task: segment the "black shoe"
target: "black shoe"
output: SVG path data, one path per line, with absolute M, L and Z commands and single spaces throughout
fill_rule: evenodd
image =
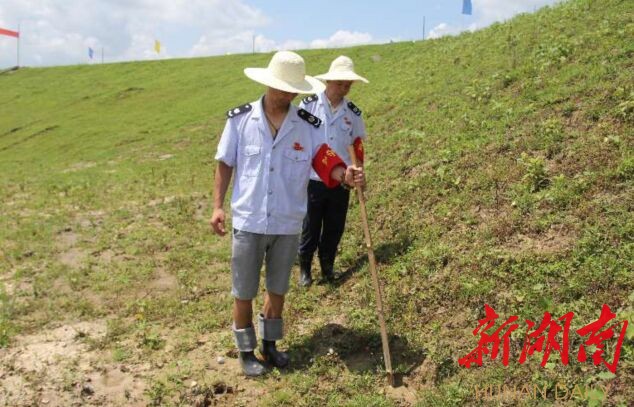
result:
M 301 270 L 300 272 L 300 276 L 299 285 L 303 287 L 307 287 L 311 286 L 313 282 L 312 277 L 310 272 L 308 272 Z
M 312 259 L 308 260 L 309 259 L 300 259 L 300 274 L 299 285 L 303 287 L 308 287 L 313 283 L 311 272 L 311 267 Z
M 240 364 L 245 375 L 252 377 L 259 376 L 263 375 L 266 371 L 265 366 L 258 360 L 253 351 L 248 352 L 239 352 L 239 358 Z
M 289 363 L 289 357 L 287 353 L 278 351 L 276 347 L 275 341 L 262 340 L 262 346 L 260 349 L 262 355 L 265 361 L 266 361 L 271 365 L 275 367 L 282 368 L 286 367 Z
M 323 279 L 328 282 L 334 282 L 336 279 L 336 275 L 332 268 L 326 272 L 323 273 Z
M 322 282 L 329 283 L 333 283 L 336 279 L 334 271 L 334 260 L 320 259 L 321 272 L 322 276 Z

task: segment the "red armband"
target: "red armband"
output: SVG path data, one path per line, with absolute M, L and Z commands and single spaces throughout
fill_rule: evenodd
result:
M 353 145 L 356 157 L 360 165 L 362 165 L 364 160 L 364 152 L 363 145 L 361 137 L 358 137 L 354 140 Z
M 332 179 L 331 176 L 332 170 L 338 166 L 346 167 L 344 162 L 327 144 L 323 144 L 313 158 L 312 167 L 328 188 L 333 188 L 339 185 L 340 182 Z

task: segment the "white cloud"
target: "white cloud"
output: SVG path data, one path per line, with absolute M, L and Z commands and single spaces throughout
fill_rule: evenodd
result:
M 294 50 L 307 49 L 309 45 L 305 42 L 300 40 L 288 40 L 283 43 L 274 49 L 283 50 Z
M 368 44 L 373 42 L 372 35 L 368 33 L 352 32 L 343 30 L 339 30 L 326 39 L 317 39 L 313 40 L 309 43 L 299 40 L 288 40 L 280 44 L 276 43 L 272 40 L 268 40 L 262 37 L 262 46 L 258 48 L 256 42 L 256 49 L 266 52 L 266 51 L 279 50 L 290 50 L 309 49 L 332 48 L 345 47 L 364 44 Z
M 373 39 L 369 33 L 351 32 L 343 30 L 339 30 L 326 39 L 318 39 L 314 40 L 309 43 L 301 40 L 292 39 L 279 43 L 262 35 L 254 35 L 254 31 L 246 31 L 237 33 L 231 36 L 224 36 L 220 37 L 208 35 L 203 35 L 189 52 L 189 56 L 200 56 L 224 54 L 228 53 L 239 52 L 245 53 L 252 52 L 254 45 L 256 52 L 268 52 L 282 50 L 292 50 L 345 47 L 349 46 L 372 43 Z
M 431 30 L 430 30 L 428 38 L 432 39 L 441 37 L 447 35 L 454 35 L 458 34 L 463 31 L 475 31 L 477 28 L 477 24 L 473 23 L 467 27 L 463 27 L 451 25 L 449 25 L 446 23 L 441 23 L 435 27 Z
M 453 25 L 443 22 L 434 27 L 429 33 L 429 39 L 438 38 L 447 35 L 455 35 L 465 31 L 473 31 L 487 26 L 495 22 L 503 21 L 523 12 L 532 12 L 546 5 L 551 5 L 557 2 L 557 0 L 472 0 L 473 16 L 466 16 L 462 17 L 462 21 L 469 21 L 468 26 L 465 22 L 463 25 Z
M 233 32 L 228 32 L 224 35 L 215 35 L 212 33 L 203 34 L 195 45 L 191 49 L 188 53 L 191 56 L 202 56 L 217 55 L 229 53 L 243 53 L 252 51 L 253 35 L 252 31 Z M 257 44 L 260 36 L 255 39 Z
M 310 48 L 332 48 L 343 47 L 373 43 L 372 37 L 369 33 L 353 32 L 343 30 L 339 30 L 327 39 L 319 39 L 313 40 L 310 44 Z
M 0 4 L 0 26 L 17 30 L 17 24 L 21 21 L 21 33 L 22 63 L 28 65 L 47 65 L 81 63 L 87 62 L 87 46 L 98 48 L 104 47 L 107 61 L 154 59 L 158 57 L 153 49 L 155 39 L 159 39 L 163 45 L 160 58 L 170 57 L 166 44 L 168 40 L 178 36 L 173 32 L 196 30 L 212 40 L 200 42 L 193 49 L 203 52 L 205 43 L 213 44 L 235 38 L 243 38 L 247 32 L 264 26 L 270 22 L 263 13 L 239 0 L 225 1 L 217 0 L 66 0 L 3 0 Z M 0 66 L 10 66 L 15 64 L 15 39 L 0 36 Z
M 296 39 L 277 41 L 255 34 L 257 30 L 269 24 L 271 20 L 262 12 L 244 3 L 245 0 L 91 0 L 3 0 L 0 4 L 0 27 L 17 29 L 17 24 L 21 21 L 21 61 L 23 65 L 49 65 L 83 63 L 89 62 L 87 47 L 92 47 L 96 52 L 95 60 L 99 60 L 102 46 L 106 62 L 130 60 L 167 58 L 173 56 L 201 56 L 251 52 L 254 45 L 257 52 L 348 46 L 369 43 L 373 40 L 369 33 L 340 30 L 329 37 L 308 42 Z M 0 37 L 0 67 L 15 65 L 16 40 L 8 37 Z M 162 44 L 161 54 L 157 55 L 154 50 L 154 42 L 157 38 Z M 169 49 L 181 49 L 172 55 Z M 197 39 L 190 43 L 192 35 Z
M 531 12 L 544 6 L 556 3 L 556 0 L 473 0 L 473 12 L 478 21 L 478 27 L 484 27 L 494 22 L 506 20 L 519 13 L 526 12 Z
M 430 30 L 428 38 L 433 39 L 441 37 L 447 35 L 454 35 L 460 32 L 460 27 L 450 26 L 446 23 L 441 23 L 435 27 L 431 30 Z
M 176 56 L 200 56 L 252 52 L 254 35 L 256 52 L 318 48 L 330 48 L 382 42 L 367 32 L 340 30 L 325 38 L 276 40 L 255 33 L 272 23 L 271 19 L 260 10 L 247 4 L 248 0 L 0 0 L 0 27 L 15 29 L 21 23 L 21 47 L 22 63 L 26 65 L 47 65 L 88 63 L 87 46 L 96 50 L 98 59 L 103 46 L 106 62 L 115 61 L 165 58 Z M 430 38 L 454 34 L 466 29 L 475 29 L 510 17 L 521 11 L 531 11 L 546 4 L 552 4 L 556 0 L 473 0 L 474 15 L 465 17 L 468 27 L 445 23 L 438 25 L 431 30 Z M 16 39 L 0 36 L 0 68 L 15 65 Z M 160 56 L 153 51 L 154 39 L 160 40 L 163 46 Z
M 200 37 L 198 41 L 188 53 L 191 56 L 202 56 L 217 55 L 231 53 L 245 53 L 252 52 L 255 47 L 255 52 L 268 52 L 278 50 L 290 50 L 307 48 L 306 43 L 299 41 L 289 41 L 279 44 L 273 40 L 261 35 L 257 35 L 252 31 L 243 31 L 230 35 L 216 36 L 206 34 Z

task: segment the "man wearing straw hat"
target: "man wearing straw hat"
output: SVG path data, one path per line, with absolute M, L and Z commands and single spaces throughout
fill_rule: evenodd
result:
M 345 98 L 354 82 L 358 81 L 369 83 L 366 79 L 355 73 L 353 62 L 349 57 L 341 56 L 333 60 L 327 73 L 315 77 L 326 82 L 326 88 L 323 92 L 304 98 L 300 106 L 323 120 L 325 141 L 349 166 L 352 162 L 347 147 L 353 145 L 359 162 L 363 161 L 363 150 L 362 141 L 367 136 L 360 109 Z M 311 266 L 314 253 L 317 249 L 323 279 L 328 282 L 334 281 L 334 262 L 338 246 L 344 230 L 349 198 L 349 192 L 345 185 L 329 188 L 313 170 L 308 187 L 308 211 L 304 220 L 299 249 L 300 271 L 300 285 L 307 286 L 312 284 Z
M 266 263 L 266 291 L 263 310 L 258 319 L 259 333 L 262 340 L 260 351 L 265 361 L 275 367 L 285 367 L 289 361 L 288 355 L 277 350 L 275 341 L 283 338 L 282 313 L 285 295 L 289 287 L 290 272 L 297 250 L 300 233 L 307 206 L 307 189 L 311 168 L 320 176 L 327 187 L 332 188 L 343 182 L 349 185 L 364 182 L 362 170 L 352 166 L 346 167 L 341 158 L 324 143 L 323 128 L 320 120 L 305 110 L 297 108 L 290 103 L 298 93 L 313 93 L 323 89 L 323 83 L 305 74 L 305 62 L 297 53 L 282 51 L 273 56 L 267 68 L 248 68 L 243 71 L 250 79 L 267 86 L 265 94 L 258 100 L 229 110 L 225 127 L 220 140 L 215 158 L 218 162 L 215 178 L 214 207 L 211 222 L 214 232 L 222 236 L 226 234 L 223 201 L 233 174 L 234 181 L 231 200 L 233 235 L 231 260 L 233 305 L 233 331 L 243 372 L 249 376 L 260 376 L 266 369 L 253 353 L 258 344 L 252 320 L 252 300 L 257 296 L 261 264 Z

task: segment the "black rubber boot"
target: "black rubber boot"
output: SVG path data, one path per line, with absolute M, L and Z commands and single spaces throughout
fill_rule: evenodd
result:
M 289 357 L 287 353 L 278 351 L 276 348 L 276 342 L 274 341 L 262 340 L 260 350 L 263 357 L 269 364 L 275 367 L 282 368 L 286 367 L 289 363 Z
M 300 274 L 299 285 L 303 287 L 308 287 L 313 283 L 311 272 L 312 258 L 306 258 L 300 256 Z
M 264 365 L 258 360 L 253 351 L 248 352 L 239 352 L 239 358 L 240 364 L 245 375 L 252 377 L 260 376 L 266 373 L 266 369 Z
M 320 263 L 322 278 L 323 282 L 331 283 L 335 281 L 334 266 L 334 259 L 328 259 L 320 258 Z

